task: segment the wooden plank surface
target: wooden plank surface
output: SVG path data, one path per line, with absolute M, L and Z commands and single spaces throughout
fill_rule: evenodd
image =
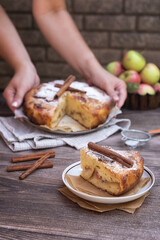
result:
M 21 182 L 18 178 L 21 172 L 6 172 L 6 168 L 11 162 L 11 157 L 23 154 L 26 154 L 37 151 L 29 151 L 14 153 L 10 150 L 2 140 L 0 140 L 0 240 L 17 239 L 26 240 L 39 239 L 37 240 L 63 239 L 67 240 L 72 239 L 97 239 L 95 240 L 108 239 L 159 239 L 160 233 L 160 142 L 160 135 L 154 135 L 150 142 L 145 145 L 138 148 L 145 161 L 145 165 L 152 170 L 156 178 L 155 186 L 151 189 L 150 194 L 145 200 L 143 204 L 133 215 L 119 210 L 101 213 L 91 211 L 80 208 L 77 204 L 72 202 L 61 194 L 57 189 L 63 186 L 62 179 L 62 172 L 67 166 L 75 162 L 79 161 L 79 151 L 71 147 L 66 146 L 55 148 L 56 153 L 56 157 L 52 159 L 55 166 L 51 169 L 44 169 L 38 170 Z M 124 110 L 119 118 L 127 118 L 131 119 L 132 127 L 143 130 L 149 130 L 160 127 L 160 109 L 146 111 L 134 111 Z M 99 143 L 111 146 L 117 149 L 128 149 L 121 140 L 120 131 L 104 141 Z

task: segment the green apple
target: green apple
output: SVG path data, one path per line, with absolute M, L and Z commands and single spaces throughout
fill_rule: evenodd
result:
M 146 65 L 146 61 L 144 57 L 139 53 L 138 52 L 133 50 L 128 50 L 130 51 L 126 52 L 122 59 L 122 65 L 125 69 L 130 70 L 135 70 L 136 72 L 140 72 L 145 66 Z
M 145 67 L 140 74 L 141 78 L 141 81 L 148 84 L 153 85 L 154 85 L 159 81 L 160 77 L 160 71 L 158 67 L 154 64 L 152 63 L 148 63 Z
M 121 62 L 117 61 L 112 61 L 114 62 L 109 62 L 111 63 L 107 64 L 106 69 L 107 71 L 116 76 L 119 76 L 122 72 L 123 70 Z

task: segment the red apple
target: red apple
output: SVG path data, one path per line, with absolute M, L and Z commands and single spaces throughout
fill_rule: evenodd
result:
M 135 92 L 138 93 L 140 95 L 144 95 L 148 94 L 151 95 L 155 95 L 155 91 L 153 87 L 151 85 L 142 83 L 142 84 L 139 85 L 139 89 Z
M 154 64 L 152 63 L 148 63 L 145 67 L 140 74 L 141 78 L 141 81 L 148 84 L 153 85 L 154 85 L 159 81 L 160 77 L 160 71 L 158 67 Z
M 158 83 L 160 82 L 156 83 L 153 87 L 155 91 L 156 92 L 160 92 L 160 83 Z
M 127 70 L 129 71 L 125 71 L 118 77 L 121 79 L 126 82 L 127 88 L 127 92 L 132 93 L 139 89 L 139 85 L 141 81 L 140 76 L 136 71 L 132 70 Z
M 138 83 L 140 84 L 141 81 L 140 76 L 136 71 L 132 70 L 126 70 L 128 71 L 124 71 L 119 77 L 121 79 L 125 81 L 125 82 Z
M 127 52 L 126 52 L 122 59 L 122 65 L 125 69 L 130 70 L 135 70 L 136 72 L 140 72 L 144 67 L 146 63 L 146 61 L 144 57 L 139 53 L 137 51 L 131 50 Z
M 106 70 L 112 74 L 116 76 L 119 76 L 123 71 L 122 65 L 121 62 L 117 61 L 112 61 L 114 62 L 110 62 L 106 67 Z

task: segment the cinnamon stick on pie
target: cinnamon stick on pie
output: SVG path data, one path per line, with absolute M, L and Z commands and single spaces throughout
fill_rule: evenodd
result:
M 113 151 L 108 148 L 106 148 L 97 144 L 90 142 L 88 144 L 88 148 L 99 153 L 104 155 L 120 163 L 124 166 L 128 167 L 132 167 L 133 165 L 133 161 L 131 159 L 127 158 L 122 155 L 121 155 L 118 153 Z
M 86 94 L 85 93 L 87 92 L 76 88 L 69 87 L 66 89 L 73 92 L 78 92 Z M 55 86 L 55 87 L 60 88 L 64 85 L 56 83 Z
M 61 88 L 60 89 L 56 94 L 54 97 L 54 99 L 57 99 L 58 98 L 67 90 L 71 83 L 75 80 L 75 76 L 71 75 L 65 80 L 65 81 Z

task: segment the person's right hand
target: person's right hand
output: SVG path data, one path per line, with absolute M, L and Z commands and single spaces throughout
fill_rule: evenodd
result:
M 5 98 L 8 105 L 10 109 L 14 112 L 14 110 L 20 107 L 23 101 L 24 96 L 26 93 L 26 92 L 35 87 L 39 85 L 40 81 L 39 77 L 35 68 L 32 63 L 28 63 L 30 64 L 20 66 L 15 73 L 13 77 L 6 88 L 5 89 L 3 93 L 4 98 Z
M 126 99 L 127 95 L 126 85 L 124 81 L 118 78 L 111 74 L 107 71 L 93 58 L 93 60 L 91 59 L 87 65 L 88 69 L 86 70 L 89 72 L 88 77 L 86 74 L 86 79 L 89 84 L 94 85 L 102 89 L 111 97 L 112 101 L 116 103 L 118 108 L 121 108 L 123 105 Z

